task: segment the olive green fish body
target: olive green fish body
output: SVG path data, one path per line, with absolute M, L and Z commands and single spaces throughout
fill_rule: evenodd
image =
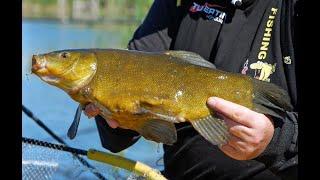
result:
M 152 53 L 124 50 L 106 49 L 104 50 L 94 49 L 86 51 L 87 57 L 94 58 L 81 66 L 84 67 L 91 67 L 94 71 L 87 70 L 87 74 L 81 84 L 69 91 L 71 97 L 82 104 L 93 103 L 102 110 L 101 115 L 106 119 L 110 118 L 119 121 L 120 127 L 134 130 L 138 132 L 148 139 L 169 144 L 175 143 L 176 137 L 176 133 L 173 124 L 185 121 L 191 122 L 195 129 L 208 140 L 214 144 L 220 144 L 226 141 L 228 137 L 225 124 L 221 120 L 214 116 L 214 112 L 207 107 L 206 102 L 209 97 L 214 96 L 219 97 L 261 112 L 269 112 L 267 108 L 262 108 L 261 104 L 269 104 L 264 101 L 274 100 L 272 104 L 281 105 L 282 101 L 273 97 L 282 97 L 283 91 L 277 91 L 266 98 L 259 98 L 260 96 L 265 97 L 270 83 L 257 82 L 253 78 L 246 76 L 222 71 L 209 67 L 201 57 L 188 52 L 178 51 L 170 51 L 159 53 Z M 256 99 L 264 99 L 260 102 L 256 104 Z M 82 64 L 79 60 L 78 64 Z
M 246 106 L 252 109 L 252 84 L 249 77 L 238 75 L 185 63 L 177 60 L 169 55 L 163 54 L 147 53 L 109 50 L 111 51 L 96 52 L 97 64 L 97 70 L 96 74 L 88 86 L 92 89 L 92 95 L 106 107 L 113 112 L 128 112 L 132 114 L 139 113 L 142 108 L 147 108 L 152 111 L 172 116 L 182 116 L 187 120 L 197 119 L 208 116 L 210 112 L 206 105 L 207 98 L 211 96 L 217 96 Z

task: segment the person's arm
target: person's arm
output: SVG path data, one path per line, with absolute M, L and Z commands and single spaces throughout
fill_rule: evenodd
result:
M 229 128 L 230 134 L 232 134 L 233 138 L 229 140 L 228 144 L 221 147 L 222 151 L 231 157 L 236 159 L 243 160 L 254 159 L 264 163 L 266 167 L 275 172 L 281 171 L 290 167 L 295 167 L 298 163 L 298 114 L 296 109 L 290 112 L 286 112 L 285 116 L 281 118 L 269 116 L 255 112 L 244 107 L 218 98 L 218 101 L 214 103 L 208 101 L 208 105 L 213 109 L 222 114 L 223 119 L 225 119 Z M 293 0 L 294 4 L 299 1 Z M 296 99 L 296 97 L 291 97 L 292 99 Z M 293 17 L 296 16 L 294 12 Z M 297 50 L 295 49 L 295 54 Z
M 108 124 L 106 120 L 100 116 L 96 116 L 95 119 L 99 134 L 102 146 L 107 149 L 114 153 L 120 152 L 121 151 L 129 147 L 135 143 L 136 142 L 137 142 L 140 137 L 140 135 L 136 132 L 131 130 L 119 128 L 111 128 Z
M 285 164 L 297 154 L 297 138 L 298 134 L 297 113 L 293 112 L 285 112 L 287 113 L 285 117 L 281 118 L 269 116 L 253 111 L 245 107 L 220 98 L 209 98 L 208 102 L 208 106 L 216 111 L 219 116 L 224 119 L 227 125 L 231 136 L 228 142 L 220 148 L 224 153 L 233 158 L 239 160 L 246 160 L 255 159 L 266 164 L 266 166 L 272 170 L 277 171 L 286 166 L 296 165 L 292 162 L 289 164 Z
M 227 145 L 221 147 L 221 150 L 231 157 L 236 159 L 243 160 L 254 159 L 264 163 L 266 167 L 275 172 L 279 172 L 289 168 L 290 167 L 296 167 L 298 163 L 298 113 L 296 108 L 292 112 L 287 112 L 283 118 L 267 116 L 250 110 L 242 106 L 228 102 L 220 98 L 215 105 L 209 102 L 208 103 L 209 106 L 222 114 L 226 120 L 228 125 L 231 130 L 230 133 L 235 137 L 230 140 Z M 295 7 L 299 1 L 295 0 L 291 0 L 287 8 L 291 8 Z M 294 20 L 297 15 L 297 11 L 289 15 Z M 298 36 L 296 34 L 292 36 L 293 40 L 289 46 L 294 46 L 294 38 Z M 288 75 L 295 76 L 295 72 L 291 71 Z M 296 62 L 298 60 L 298 56 L 292 56 Z M 293 95 L 292 100 L 296 100 L 295 92 Z M 295 49 L 294 55 L 296 55 L 298 49 Z M 287 82 L 290 84 L 297 82 Z
M 224 153 L 233 158 L 239 160 L 250 160 L 262 162 L 259 166 L 255 167 L 255 170 L 260 172 L 268 169 L 275 173 L 283 179 L 297 179 L 298 149 L 297 141 L 298 133 L 297 112 L 286 112 L 285 117 L 274 117 L 261 114 L 234 103 L 218 98 L 214 104 L 210 98 L 208 101 L 208 106 L 215 110 L 225 121 L 228 127 L 231 137 L 227 143 L 219 148 L 224 152 Z
M 169 35 L 171 22 L 173 19 L 173 14 L 176 7 L 176 2 L 171 0 L 155 0 L 145 19 L 136 31 L 133 36 L 128 45 L 128 49 L 132 50 L 147 51 L 161 51 L 168 50 L 171 42 L 171 38 Z M 119 152 L 129 147 L 139 140 L 140 135 L 136 132 L 131 130 L 117 128 L 114 125 L 112 129 L 109 125 L 111 121 L 108 122 L 100 116 L 96 116 L 96 124 L 98 129 L 101 142 L 103 147 L 113 152 Z
M 274 171 L 280 171 L 289 167 L 294 166 L 298 164 L 298 112 L 287 112 L 285 117 L 281 119 L 273 117 L 274 127 L 274 133 L 273 137 L 271 141 L 265 150 L 256 160 L 263 162 Z

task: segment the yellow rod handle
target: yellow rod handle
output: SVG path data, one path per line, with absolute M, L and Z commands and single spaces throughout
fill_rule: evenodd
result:
M 140 162 L 131 160 L 120 156 L 109 153 L 103 152 L 97 150 L 91 149 L 89 149 L 87 155 L 89 159 L 109 164 L 129 171 L 145 177 L 149 180 L 165 180 L 167 179 L 163 176 L 156 170 Z

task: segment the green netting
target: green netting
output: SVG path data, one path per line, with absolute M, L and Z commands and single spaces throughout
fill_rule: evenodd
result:
M 146 179 L 142 176 L 139 176 L 130 172 L 102 163 L 90 160 L 84 156 L 81 156 L 90 163 L 94 168 L 94 169 L 89 168 L 83 165 L 75 156 L 68 152 L 62 151 L 55 149 L 44 147 L 32 144 L 22 143 L 22 179 L 25 180 L 51 180 L 74 179 L 84 180 L 87 179 L 100 179 L 93 172 L 98 172 L 103 175 L 105 179 L 112 180 L 126 179 L 131 180 L 141 180 Z

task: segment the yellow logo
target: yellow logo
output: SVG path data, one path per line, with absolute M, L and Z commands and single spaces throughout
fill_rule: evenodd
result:
M 263 35 L 259 53 L 258 54 L 258 60 L 266 60 L 269 49 L 269 46 L 271 41 L 273 28 L 275 25 L 275 21 L 278 10 L 278 9 L 272 7 L 269 15 L 266 24 L 265 30 Z M 270 82 L 270 76 L 275 72 L 276 68 L 276 63 L 273 65 L 266 62 L 258 61 L 255 63 L 250 64 L 250 69 L 254 70 L 254 78 L 258 79 L 263 81 Z M 285 63 L 289 64 L 292 62 L 291 61 L 290 57 L 285 57 L 284 60 Z
M 279 9 L 275 8 L 271 8 L 271 14 L 269 15 L 265 30 L 261 44 L 260 51 L 258 54 L 258 58 L 259 60 L 263 60 L 266 59 L 268 50 L 272 35 L 272 29 L 274 25 L 274 21 L 276 17 L 277 11 Z
M 275 72 L 276 62 L 274 65 L 266 63 L 261 61 L 257 61 L 256 63 L 252 63 L 249 68 L 255 70 L 255 74 L 254 77 L 260 80 L 270 82 L 270 78 L 269 78 L 271 74 Z

